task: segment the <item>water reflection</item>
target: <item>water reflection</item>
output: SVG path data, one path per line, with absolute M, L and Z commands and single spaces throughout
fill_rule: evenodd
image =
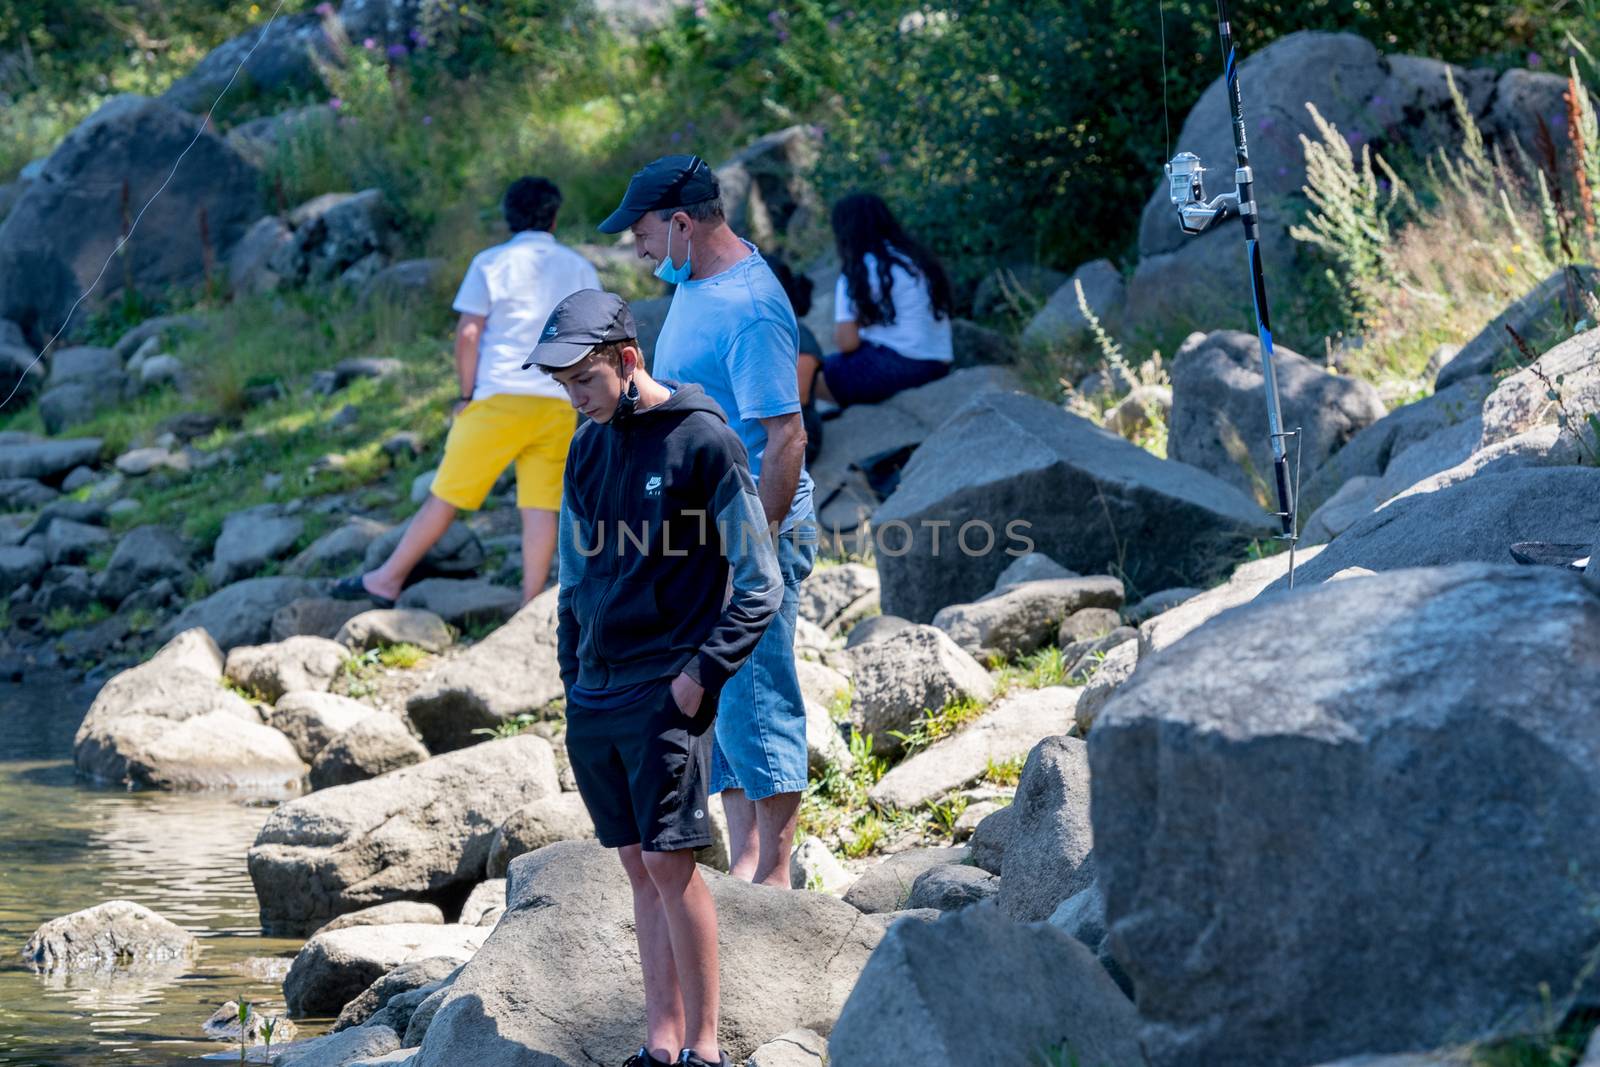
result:
M 71 738 L 88 697 L 55 685 L 0 686 L 0 1064 L 4 1067 L 174 1067 L 225 1047 L 200 1037 L 200 1026 L 222 1002 L 244 996 L 269 1013 L 282 1012 L 281 980 L 298 942 L 262 938 L 244 856 L 271 807 L 236 795 L 136 793 L 83 787 L 75 782 L 70 763 Z M 38 925 L 52 918 L 119 897 L 143 904 L 202 938 L 196 959 L 124 969 L 35 974 L 22 962 L 21 949 Z M 302 1036 L 316 1033 L 317 1027 L 302 1027 Z

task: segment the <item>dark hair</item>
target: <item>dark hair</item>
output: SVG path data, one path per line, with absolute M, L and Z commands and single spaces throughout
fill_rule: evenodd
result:
M 723 202 L 720 196 L 679 206 L 656 209 L 657 218 L 664 222 L 670 222 L 674 215 L 680 212 L 685 213 L 692 221 L 721 221 L 725 219 L 725 212 Z
M 892 294 L 892 266 L 896 264 L 927 282 L 935 318 L 952 318 L 953 302 L 949 281 L 938 260 L 902 229 L 884 200 L 871 193 L 852 193 L 835 203 L 830 217 L 848 293 L 856 307 L 859 325 L 894 324 L 896 315 Z M 880 296 L 874 300 L 864 258 L 869 254 L 875 257 Z
M 563 198 L 560 190 L 553 182 L 541 177 L 522 177 L 513 182 L 506 191 L 503 202 L 504 215 L 508 228 L 514 233 L 530 230 L 551 230 Z
M 776 253 L 767 253 L 764 257 L 788 297 L 797 318 L 804 318 L 811 310 L 814 284 L 810 278 L 804 275 L 797 275 L 782 257 Z

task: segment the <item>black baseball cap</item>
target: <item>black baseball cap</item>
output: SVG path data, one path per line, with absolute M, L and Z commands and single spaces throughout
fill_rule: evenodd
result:
M 596 289 L 575 291 L 556 306 L 544 326 L 539 343 L 523 365 L 523 369 L 538 366 L 547 370 L 564 369 L 577 363 L 601 344 L 637 340 L 637 331 L 634 318 L 626 302 L 616 294 Z
M 598 228 L 602 233 L 615 234 L 628 229 L 646 213 L 653 210 L 681 207 L 713 199 L 720 195 L 720 185 L 713 171 L 703 159 L 694 155 L 671 155 L 653 161 L 633 175 L 620 205 Z

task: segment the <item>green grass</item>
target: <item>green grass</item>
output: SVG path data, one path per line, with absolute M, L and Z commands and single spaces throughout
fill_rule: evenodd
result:
M 110 617 L 111 612 L 101 603 L 97 601 L 81 611 L 63 607 L 56 608 L 46 615 L 43 626 L 49 633 L 59 635 L 68 631 L 94 625 Z
M 996 786 L 1013 788 L 1017 786 L 1026 761 L 1026 756 L 1020 756 L 998 761 L 991 758 L 987 761 L 982 781 Z
M 405 642 L 384 646 L 379 650 L 378 661 L 384 668 L 411 669 L 426 659 L 428 652 L 413 644 Z
M 926 708 L 908 731 L 889 731 L 890 735 L 903 742 L 905 756 L 909 757 L 957 731 L 964 726 L 980 717 L 987 708 L 985 703 L 974 698 L 962 698 L 948 703 L 936 712 Z

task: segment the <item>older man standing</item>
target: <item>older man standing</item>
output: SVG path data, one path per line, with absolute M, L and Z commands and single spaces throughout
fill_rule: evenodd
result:
M 459 509 L 477 510 L 507 465 L 515 462 L 522 527 L 522 594 L 525 603 L 544 589 L 556 546 L 563 471 L 576 420 L 562 387 L 545 371 L 523 367 L 555 305 L 575 291 L 601 288 L 596 270 L 587 260 L 555 239 L 552 232 L 562 198 L 558 187 L 544 178 L 524 177 L 510 184 L 502 204 L 511 239 L 475 256 L 453 302 L 459 317 L 454 347 L 459 388 L 442 460 L 427 499 L 386 561 L 374 571 L 344 578 L 333 588 L 333 596 L 392 607 L 413 569 L 448 529 Z
M 722 794 L 730 832 L 731 873 L 756 883 L 789 887 L 789 859 L 800 801 L 808 780 L 804 705 L 793 659 L 799 585 L 811 571 L 818 547 L 810 480 L 804 469 L 805 440 L 797 382 L 798 326 L 787 295 L 756 247 L 732 232 L 724 217 L 718 182 L 710 167 L 697 156 L 675 155 L 656 160 L 633 176 L 620 206 L 599 228 L 606 233 L 632 232 L 638 256 L 657 262 L 656 275 L 677 287 L 657 344 L 652 371 L 656 378 L 696 383 L 722 408 L 745 445 L 768 524 L 779 535 L 778 554 L 785 585 L 782 605 L 747 664 L 725 685 L 719 705 L 710 792 Z

